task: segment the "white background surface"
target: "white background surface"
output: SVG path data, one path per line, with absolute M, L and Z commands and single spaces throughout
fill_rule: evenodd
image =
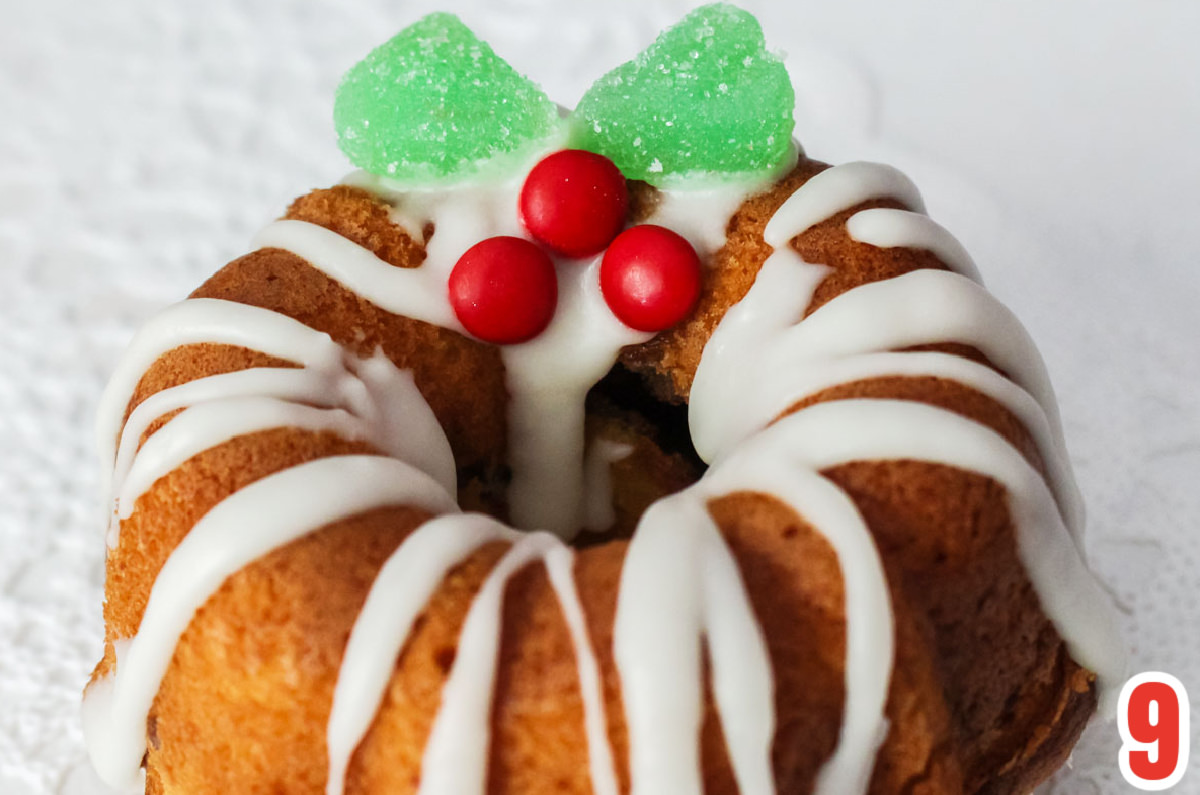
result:
M 1041 345 L 1060 395 L 1070 445 L 1090 511 L 1089 551 L 1122 612 L 1135 668 L 1172 671 L 1200 698 L 1200 219 L 1200 4 L 1187 0 L 974 3 L 810 0 L 806 3 L 745 3 L 761 17 L 772 47 L 787 51 L 798 95 L 797 134 L 811 155 L 823 160 L 880 159 L 901 167 L 923 188 L 931 213 L 964 240 L 994 291 L 1021 315 Z M 243 251 L 252 233 L 312 186 L 332 183 L 348 170 L 335 145 L 330 117 L 333 90 L 342 71 L 433 3 L 85 2 L 0 0 L 0 761 L 0 793 L 99 792 L 83 757 L 77 710 L 80 689 L 101 649 L 102 538 L 91 420 L 102 383 L 135 326 Z M 464 2 L 445 3 L 562 104 L 572 105 L 591 80 L 649 43 L 657 30 L 681 16 L 689 3 L 609 0 L 588 9 L 564 2 Z M 1065 795 L 1133 792 L 1115 773 L 1116 733 L 1112 725 L 1095 725 L 1051 791 Z M 1176 792 L 1200 793 L 1200 752 L 1191 771 Z

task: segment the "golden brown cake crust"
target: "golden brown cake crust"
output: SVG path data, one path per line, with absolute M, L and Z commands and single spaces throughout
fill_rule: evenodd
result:
M 870 791 L 876 795 L 1027 792 L 1064 759 L 1096 705 L 1092 676 L 1073 662 L 1041 608 L 1018 555 L 1004 490 L 989 477 L 909 460 L 845 464 L 823 473 L 852 496 L 881 550 L 896 615 L 896 663 L 887 706 L 891 729 L 878 757 Z M 198 613 L 181 641 L 151 712 L 147 791 L 167 793 L 323 793 L 326 771 L 324 731 L 337 670 L 351 626 L 380 565 L 426 514 L 399 506 L 333 523 L 261 559 L 229 579 Z M 805 794 L 836 743 L 844 692 L 845 619 L 839 563 L 830 545 L 803 518 L 769 495 L 741 492 L 711 502 L 711 513 L 733 551 L 766 638 L 775 679 L 778 727 L 773 756 L 780 795 Z M 287 252 L 265 248 L 230 263 L 193 294 L 263 306 L 301 320 L 365 356 L 380 348 L 399 366 L 413 369 L 417 384 L 445 429 L 465 481 L 502 478 L 506 440 L 504 369 L 495 348 L 378 309 Z M 507 588 L 495 701 L 488 792 L 526 795 L 591 793 L 574 647 L 543 567 L 535 564 L 514 577 Z M 165 558 L 206 510 L 251 481 L 316 457 L 371 451 L 367 445 L 293 427 L 241 436 L 194 457 L 159 481 L 139 500 L 108 560 L 106 653 L 95 674 L 111 669 L 114 640 L 133 635 Z M 350 761 L 346 793 L 415 793 L 420 761 L 471 599 L 505 547 L 492 543 L 453 569 L 413 629 L 373 725 Z M 745 295 L 770 250 L 762 239 L 763 225 L 788 195 L 826 166 L 803 158 L 794 171 L 735 212 L 695 313 L 683 324 L 621 357 L 661 396 L 685 401 L 704 345 L 726 309 Z M 628 734 L 611 644 L 624 540 L 582 548 L 574 568 L 590 637 L 596 651 L 621 791 L 629 791 Z M 804 258 L 834 268 L 815 296 L 817 305 L 857 285 L 940 264 L 929 252 L 874 247 L 848 240 L 843 213 L 791 241 Z M 419 264 L 423 249 L 389 221 L 384 206 L 364 192 L 339 186 L 297 199 L 286 216 L 320 224 L 368 248 L 398 268 Z M 887 378 L 842 385 L 792 406 L 859 397 L 884 397 L 922 402 L 955 411 L 999 432 L 1037 467 L 1041 463 L 1028 432 L 1008 410 L 967 386 L 931 378 Z M 628 531 L 647 502 L 695 479 L 694 466 L 656 446 L 633 422 L 596 416 L 588 433 L 633 442 L 638 451 L 614 478 L 619 521 Z M 129 408 L 162 389 L 206 375 L 280 363 L 232 346 L 190 345 L 166 353 L 142 378 Z M 709 692 L 701 741 L 707 795 L 737 791 Z M 981 359 L 979 352 L 948 341 L 940 349 Z

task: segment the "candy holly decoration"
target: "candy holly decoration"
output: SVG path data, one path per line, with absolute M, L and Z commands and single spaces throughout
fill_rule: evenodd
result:
M 518 237 L 498 236 L 483 240 L 466 251 L 453 268 L 448 283 L 450 303 L 456 316 L 468 332 L 479 339 L 496 344 L 514 344 L 526 341 L 540 334 L 550 322 L 555 312 L 558 291 L 555 269 L 550 257 L 534 243 Z
M 340 147 L 357 167 L 408 184 L 428 184 L 507 174 L 525 166 L 529 157 L 562 139 L 564 126 L 554 103 L 531 81 L 518 73 L 451 13 L 432 13 L 409 26 L 349 70 L 338 88 L 333 115 Z
M 627 177 L 663 186 L 689 179 L 716 181 L 747 178 L 770 173 L 789 157 L 793 124 L 794 92 L 782 60 L 766 50 L 761 26 L 751 14 L 727 4 L 716 3 L 698 8 L 663 33 L 648 49 L 598 80 L 584 95 L 571 117 L 571 145 L 609 156 Z
M 610 243 L 624 225 L 628 200 L 625 178 L 612 162 L 604 156 L 581 150 L 563 150 L 552 154 L 540 161 L 528 174 L 520 194 L 520 210 L 522 221 L 533 237 L 561 255 L 577 258 L 599 253 Z
M 751 14 L 722 2 L 696 8 L 634 59 L 595 81 L 566 122 L 555 105 L 534 83 L 517 72 L 450 13 L 431 13 L 384 43 L 346 73 L 335 99 L 334 120 L 340 146 L 354 165 L 406 187 L 508 178 L 527 166 L 529 159 L 564 143 L 609 157 L 626 177 L 664 186 L 751 179 L 773 173 L 791 157 L 794 93 L 781 59 L 766 50 L 761 26 Z
M 683 237 L 664 227 L 646 224 L 632 227 L 619 235 L 608 248 L 601 263 L 600 280 L 602 294 L 616 317 L 628 326 L 640 331 L 655 332 L 666 330 L 686 317 L 697 301 L 701 290 L 701 264 L 695 250 Z

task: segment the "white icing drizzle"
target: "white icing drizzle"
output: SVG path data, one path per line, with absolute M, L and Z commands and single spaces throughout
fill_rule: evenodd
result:
M 611 314 L 599 291 L 599 257 L 589 263 L 557 261 L 559 298 L 555 316 L 546 331 L 527 343 L 501 347 L 508 390 L 509 464 L 513 474 L 508 494 L 512 523 L 524 529 L 548 529 L 567 539 L 581 528 L 586 500 L 584 469 L 583 400 L 591 386 L 610 369 L 622 346 L 643 342 L 653 336 L 627 328 Z M 317 226 L 298 221 L 279 221 L 266 228 L 255 243 L 292 251 L 335 280 L 383 309 L 464 333 L 449 304 L 445 280 L 462 254 L 479 240 L 498 235 L 524 236 L 516 208 L 521 181 L 511 181 L 466 192 L 459 190 L 401 191 L 385 178 L 359 173 L 351 175 L 346 182 L 372 191 L 392 204 L 391 219 L 416 239 L 429 223 L 436 230 L 425 244 L 426 258 L 418 268 L 394 268 L 343 237 Z
M 169 308 L 145 324 L 130 343 L 105 389 L 98 410 L 97 434 L 104 479 L 111 476 L 118 436 L 126 409 L 142 376 L 161 355 L 177 347 L 200 343 L 235 345 L 259 351 L 273 357 L 318 369 L 329 368 L 342 353 L 328 336 L 316 331 L 285 315 L 230 301 L 203 298 L 183 301 Z M 111 482 L 104 482 L 105 493 L 109 491 Z
M 1028 430 L 1045 463 L 1054 493 L 1075 536 L 1083 520 L 1082 499 L 1072 477 L 1069 462 L 1059 434 L 1052 426 L 1041 405 L 1025 390 L 990 368 L 959 356 L 935 352 L 870 352 L 820 362 L 820 367 L 798 368 L 780 375 L 787 380 L 792 395 L 813 395 L 838 385 L 880 377 L 934 377 L 956 381 L 991 398 L 1011 411 Z M 774 417 L 789 406 L 780 406 Z M 786 402 L 796 402 L 794 396 Z
M 830 359 L 948 340 L 973 345 L 1029 393 L 1042 409 L 1055 436 L 1051 447 L 1046 448 L 1047 463 L 1061 462 L 1054 449 L 1061 447 L 1061 426 L 1053 389 L 1036 346 L 1016 317 L 981 287 L 957 273 L 932 270 L 918 270 L 884 281 L 863 285 L 828 302 L 780 339 L 782 346 L 818 359 Z M 1049 473 L 1063 499 L 1063 511 L 1073 515 L 1077 502 L 1069 468 L 1062 465 Z M 873 318 L 870 324 L 861 323 L 863 317 Z
M 381 452 L 407 462 L 431 475 L 453 496 L 457 488 L 453 457 L 443 431 L 416 387 L 410 372 L 399 370 L 382 354 L 364 361 L 346 355 L 341 373 L 330 373 L 312 369 L 257 368 L 199 379 L 155 394 L 137 407 L 123 430 L 117 456 L 114 481 L 119 519 L 128 519 L 137 499 L 159 479 L 194 455 L 240 435 L 273 428 L 288 427 L 336 431 L 350 440 L 371 439 Z M 150 423 L 170 410 L 191 406 L 164 425 L 137 450 L 137 441 Z
M 122 767 L 111 771 L 94 761 L 99 754 L 108 752 L 113 746 L 113 739 L 106 736 L 111 727 L 114 690 L 117 679 L 115 673 L 111 673 L 94 681 L 87 687 L 81 706 L 81 715 L 84 735 L 89 755 L 98 774 L 111 787 L 132 793 L 145 793 L 145 770 L 140 767 L 132 771 Z M 134 639 L 126 638 L 113 640 L 114 664 L 113 671 L 120 670 Z M 109 777 L 114 771 L 121 778 L 115 779 Z
M 186 409 L 166 423 L 161 430 L 146 441 L 118 489 L 118 517 L 123 520 L 132 515 L 135 501 L 159 479 L 195 455 L 236 437 L 267 428 L 291 427 L 315 431 L 332 431 L 347 439 L 357 441 L 368 436 L 360 421 L 342 409 L 324 410 L 267 397 L 249 397 L 212 401 Z
M 616 768 L 608 738 L 607 719 L 600 667 L 592 645 L 585 616 L 574 579 L 574 552 L 561 543 L 558 547 L 542 557 L 551 585 L 555 591 L 574 647 L 584 710 L 584 717 L 589 757 L 589 768 L 594 795 L 619 795 Z
M 674 190 L 666 189 L 659 192 L 659 200 L 648 222 L 663 226 L 673 230 L 689 241 L 697 251 L 715 252 L 724 245 L 726 238 L 726 227 L 733 214 L 749 195 L 762 187 L 761 182 L 750 185 L 734 185 L 704 190 Z
M 893 614 L 882 563 L 872 537 L 853 502 L 836 486 L 806 467 L 785 430 L 771 429 L 753 438 L 701 481 L 700 490 L 712 496 L 743 491 L 773 494 L 820 531 L 835 551 L 844 581 L 846 629 L 845 701 L 838 745 L 818 776 L 816 795 L 866 792 L 876 752 L 886 736 L 887 723 L 884 713 L 894 655 Z
M 515 542 L 520 535 L 490 517 L 475 514 L 459 514 L 438 517 L 427 522 L 412 533 L 389 558 L 379 572 L 352 630 L 340 668 L 327 730 L 329 772 L 326 795 L 341 795 L 350 758 L 369 728 L 383 700 L 395 663 L 415 622 L 449 571 L 487 542 L 498 540 Z
M 690 395 L 689 418 L 696 449 L 725 472 L 722 462 L 736 453 L 740 471 L 758 471 L 748 486 L 758 492 L 776 469 L 745 458 L 755 432 L 779 446 L 809 444 L 826 452 L 809 436 L 786 434 L 789 418 L 767 427 L 787 407 L 829 385 L 894 374 L 947 376 L 979 388 L 1025 421 L 1040 449 L 1062 516 L 1076 534 L 1083 524 L 1081 502 L 1066 459 L 1056 402 L 1039 355 L 1015 317 L 970 281 L 976 270 L 946 233 L 923 222 L 917 213 L 873 210 L 858 213 L 854 231 L 869 244 L 918 246 L 932 251 L 961 274 L 925 270 L 857 288 L 827 303 L 801 322 L 815 290 L 830 269 L 803 261 L 788 244 L 791 238 L 831 216 L 869 200 L 891 198 L 919 211 L 924 207 L 913 184 L 890 167 L 855 162 L 819 173 L 793 194 L 767 225 L 765 239 L 775 250 L 762 267 L 748 296 L 727 312 L 706 347 Z M 1041 494 L 1012 496 L 1021 552 L 1045 610 L 1077 659 L 1097 672 L 1104 702 L 1111 701 L 1111 684 L 1120 679 L 1124 655 L 1105 601 L 1062 525 L 1053 499 L 1037 499 L 1049 490 L 1034 470 L 1000 436 L 951 412 L 899 401 L 839 401 L 812 407 L 791 416 L 834 416 L 816 409 L 834 405 L 845 414 L 836 434 L 864 445 L 850 460 L 921 458 L 991 475 L 1012 490 L 1041 488 Z M 853 659 L 847 659 L 847 710 L 838 747 L 818 778 L 819 793 L 864 792 L 869 780 L 873 755 L 884 735 L 882 710 L 890 673 L 858 674 Z M 974 344 L 1018 382 L 1006 382 L 987 368 L 944 354 L 891 352 L 907 346 L 944 340 Z M 838 549 L 846 586 L 848 631 L 852 636 L 863 612 L 850 606 L 865 599 L 861 589 L 885 586 L 881 573 L 855 582 L 848 575 L 848 565 L 863 559 Z M 871 448 L 872 435 L 860 420 L 869 408 L 878 408 L 895 442 L 893 449 Z M 966 427 L 978 434 L 965 433 L 953 456 L 940 448 L 949 429 Z M 1002 453 L 1014 471 L 996 472 L 987 464 Z M 801 516 L 812 517 L 812 501 L 792 503 Z M 835 523 L 814 523 L 831 540 L 838 534 Z M 860 708 L 849 705 L 866 687 L 874 697 L 857 697 Z M 826 444 L 834 434 L 827 425 L 821 438 Z M 766 491 L 785 495 L 784 483 Z M 814 459 L 814 470 L 834 464 Z M 914 406 L 924 410 L 919 416 L 904 412 Z
M 450 307 L 445 294 L 448 273 L 439 261 L 430 256 L 428 266 L 401 268 L 390 265 L 371 252 L 337 233 L 317 225 L 297 220 L 278 220 L 266 227 L 254 238 L 253 248 L 278 248 L 297 254 L 318 270 L 386 311 L 462 332 L 462 328 Z
M 993 387 L 986 392 L 1019 417 L 1032 419 L 1031 407 L 1015 389 L 994 387 L 996 382 L 959 357 L 907 353 L 885 358 L 881 354 L 903 347 L 950 340 L 974 345 L 1033 396 L 1046 420 L 1030 422 L 1069 527 L 1078 536 L 1083 522 L 1082 501 L 1068 464 L 1054 392 L 1035 344 L 1012 313 L 964 274 L 922 269 L 888 280 L 866 284 L 837 296 L 799 323 L 828 267 L 805 262 L 788 244 L 797 227 L 807 229 L 831 215 L 871 199 L 892 198 L 920 207 L 922 202 L 910 183 L 891 167 L 852 162 L 820 173 L 794 193 L 767 224 L 765 239 L 776 249 L 763 265 L 747 297 L 727 312 L 707 345 L 690 395 L 689 418 L 697 451 L 712 462 L 802 398 L 840 382 L 826 376 L 844 360 L 852 360 L 858 378 L 922 374 L 948 376 L 972 386 L 981 384 Z M 909 240 L 926 241 L 934 235 L 915 213 L 871 209 L 857 214 L 886 212 L 887 241 Z M 956 259 L 952 264 L 973 273 L 969 260 Z M 908 222 L 918 229 L 910 234 L 896 228 Z M 932 365 L 933 372 L 919 373 L 917 364 Z M 939 249 L 954 249 L 942 239 Z
M 586 455 L 584 474 L 587 485 L 585 491 L 587 500 L 584 509 L 583 529 L 593 532 L 602 532 L 611 528 L 617 519 L 613 501 L 612 477 L 611 468 L 613 464 L 624 459 L 633 453 L 634 446 L 601 438 L 592 441 Z
M 629 548 L 622 571 L 614 634 L 614 653 L 621 680 L 629 735 L 632 795 L 702 792 L 699 740 L 702 715 L 701 642 L 707 641 L 712 667 L 714 693 L 740 791 L 748 795 L 774 793 L 770 751 L 774 730 L 773 680 L 765 643 L 731 554 L 706 509 L 699 490 L 693 489 L 655 502 L 643 516 Z
M 689 241 L 709 266 L 713 264 L 710 256 L 725 245 L 728 224 L 742 203 L 794 169 L 803 150 L 799 142 L 793 139 L 786 155 L 780 162 L 763 174 L 735 179 L 709 182 L 703 177 L 689 179 L 684 185 L 665 185 L 658 190 L 658 202 L 647 222 L 670 228 Z
M 141 624 L 109 687 L 91 688 L 85 696 L 91 719 L 85 727 L 92 762 L 105 780 L 126 789 L 136 786 L 138 770 L 146 747 L 146 722 L 152 703 L 172 658 L 175 647 L 194 614 L 229 577 L 262 556 L 327 524 L 376 508 L 392 505 L 414 505 L 439 513 L 457 510 L 452 498 L 434 480 L 404 462 L 381 456 L 341 456 L 323 458 L 283 470 L 254 482 L 219 503 L 202 517 L 169 556 L 154 584 Z
M 385 563 L 354 626 L 339 673 L 328 729 L 330 768 L 326 795 L 340 795 L 351 755 L 367 731 L 382 702 L 394 665 L 415 621 L 448 571 L 490 540 L 508 541 L 514 545 L 485 581 L 464 625 L 452 673 L 443 695 L 443 707 L 427 747 L 420 792 L 427 793 L 482 791 L 486 768 L 492 686 L 501 631 L 502 598 L 508 579 L 525 565 L 539 558 L 545 564 L 550 582 L 556 594 L 574 646 L 583 701 L 592 785 L 597 795 L 617 795 L 616 773 L 608 738 L 600 673 L 573 577 L 574 553 L 555 536 L 542 532 L 523 535 L 484 515 L 466 514 L 435 518 L 416 530 Z
M 120 434 L 108 488 L 116 499 L 107 537 L 110 549 L 118 544 L 120 521 L 131 516 L 136 500 L 158 479 L 194 455 L 241 434 L 292 425 L 316 430 L 338 430 L 351 439 L 370 439 L 384 453 L 411 463 L 431 475 L 453 495 L 457 492 L 453 456 L 443 430 L 414 384 L 411 374 L 395 367 L 381 352 L 368 359 L 358 359 L 325 335 L 282 315 L 264 309 L 218 300 L 200 299 L 175 305 L 156 324 L 175 332 L 158 342 L 136 338 L 129 360 L 149 363 L 178 344 L 204 341 L 203 332 L 216 326 L 246 324 L 267 333 L 258 344 L 228 334 L 219 340 L 258 349 L 266 354 L 307 364 L 300 369 L 255 368 L 202 378 L 155 393 L 132 410 Z M 110 382 L 101 434 L 106 440 L 115 415 L 117 426 L 139 377 L 127 368 Z M 139 440 L 152 423 L 166 413 L 193 406 L 170 421 L 139 448 Z M 320 413 L 308 406 L 346 410 Z
M 899 247 L 928 250 L 950 269 L 982 285 L 982 278 L 972 258 L 959 241 L 939 224 L 921 213 L 890 208 L 873 208 L 858 212 L 849 218 L 846 225 L 847 232 L 852 239 L 881 248 Z
M 598 669 L 588 636 L 572 573 L 574 553 L 555 535 L 541 531 L 524 534 L 499 561 L 481 587 L 463 625 L 453 668 L 442 692 L 442 703 L 423 756 L 418 795 L 454 795 L 485 791 L 492 698 L 501 631 L 503 596 L 509 579 L 528 564 L 540 559 L 544 561 L 570 631 L 580 669 L 593 784 L 598 795 L 616 795 L 616 785 L 604 722 Z
M 833 298 L 783 335 L 802 351 L 814 350 L 827 357 L 847 356 L 865 350 L 887 350 L 924 344 L 939 340 L 953 340 L 977 347 L 1045 406 L 1053 404 L 1053 392 L 1044 368 L 1029 337 L 1012 313 L 974 282 L 954 272 L 920 269 L 887 280 L 864 284 Z M 864 317 L 872 317 L 872 323 L 862 323 Z
M 120 433 L 111 475 L 112 488 L 119 494 L 136 456 L 140 451 L 139 445 L 142 437 L 154 422 L 169 413 L 209 401 L 257 397 L 269 397 L 291 402 L 318 405 L 330 388 L 313 376 L 325 373 L 325 368 L 310 367 L 306 368 L 255 368 L 199 378 L 153 394 L 137 405 L 129 415 Z M 129 517 L 126 509 L 133 507 L 118 496 L 118 507 L 122 519 Z
M 926 210 L 917 187 L 900 171 L 888 165 L 864 162 L 852 162 L 825 170 L 813 176 L 780 207 L 768 223 L 764 233 L 764 240 L 777 250 L 785 246 L 790 239 L 835 215 L 864 202 L 879 199 L 892 199 L 920 214 Z
M 569 540 L 583 525 L 586 500 L 584 469 L 585 436 L 584 430 L 586 392 L 610 370 L 623 346 L 646 341 L 654 335 L 630 329 L 615 318 L 604 301 L 599 284 L 599 257 L 587 264 L 571 263 L 557 268 L 559 283 L 558 309 L 548 329 L 527 343 L 502 348 L 510 395 L 508 411 L 509 461 L 513 476 L 508 492 L 512 524 L 523 529 L 547 529 Z
M 862 243 L 927 249 L 956 272 L 921 271 L 849 291 L 800 321 L 828 267 L 806 263 L 786 244 L 794 235 L 866 200 L 889 198 L 922 212 L 916 187 L 893 168 L 855 162 L 819 173 L 793 194 L 767 225 L 765 239 L 774 249 L 745 298 L 726 313 L 704 352 L 692 392 L 689 418 L 698 451 L 715 464 L 696 485 L 652 505 L 639 523 L 622 571 L 613 643 L 631 741 L 633 795 L 700 793 L 701 644 L 708 644 L 715 701 L 739 790 L 747 795 L 774 794 L 771 749 L 775 728 L 774 687 L 767 647 L 734 558 L 707 509 L 710 500 L 739 491 L 769 492 L 829 539 L 843 571 L 847 630 L 846 695 L 838 744 L 817 778 L 818 795 L 864 793 L 888 725 L 884 714 L 894 650 L 891 604 L 879 554 L 853 501 L 818 471 L 848 461 L 902 459 L 941 463 L 990 476 L 1006 487 L 1021 556 L 1048 615 L 1076 659 L 1097 672 L 1107 703 L 1124 657 L 1105 604 L 1066 528 L 1083 522 L 1052 391 L 1037 353 L 1015 319 L 977 286 L 974 265 L 955 239 L 916 211 L 867 210 L 850 217 L 847 232 Z M 163 566 L 136 638 L 116 640 L 117 670 L 92 686 L 85 697 L 85 729 L 96 768 L 114 786 L 137 787 L 148 712 L 176 645 L 196 610 L 241 566 L 317 528 L 378 506 L 416 504 L 438 515 L 414 531 L 384 564 L 349 637 L 327 729 L 330 772 L 326 795 L 341 794 L 349 760 L 374 718 L 414 622 L 448 571 L 491 539 L 512 543 L 485 581 L 469 610 L 422 765 L 421 795 L 482 794 L 486 785 L 490 722 L 506 584 L 525 565 L 543 562 L 572 639 L 583 701 L 592 785 L 597 795 L 618 795 L 599 667 L 574 579 L 574 553 L 550 532 L 517 533 L 488 518 L 456 512 L 453 463 L 444 434 L 410 378 L 381 356 L 359 361 L 323 334 L 281 315 L 225 301 L 197 298 L 170 309 L 138 334 L 102 399 L 99 438 L 123 518 L 157 479 L 200 451 L 245 433 L 272 427 L 301 427 L 367 440 L 385 456 L 344 456 L 313 461 L 258 480 L 218 504 L 196 524 Z M 553 323 L 539 339 L 502 349 L 509 392 L 511 510 L 518 526 L 569 534 L 611 524 L 611 462 L 628 447 L 598 440 L 585 459 L 583 427 L 585 393 L 613 364 L 622 346 L 650 338 L 615 321 L 599 294 L 597 261 L 557 263 L 560 303 Z M 486 236 L 522 233 L 516 212 L 517 181 L 460 190 L 405 191 L 383 179 L 357 173 L 347 180 L 390 201 L 392 219 L 418 240 L 433 225 L 422 266 L 400 270 L 326 229 L 296 221 L 277 221 L 256 243 L 288 250 L 381 308 L 461 332 L 449 306 L 444 282 L 461 253 Z M 960 381 L 1005 405 L 1029 428 L 1050 474 L 1050 486 L 999 434 L 949 411 L 896 400 L 848 400 L 817 404 L 773 422 L 790 404 L 831 385 L 887 375 L 929 375 Z M 202 378 L 149 397 L 120 424 L 141 375 L 160 355 L 182 344 L 238 344 L 299 365 L 300 369 L 263 368 Z M 759 184 L 695 193 L 665 191 L 654 221 L 679 229 L 707 257 L 723 242 L 727 217 Z M 894 349 L 945 340 L 974 344 L 1015 380 L 954 355 Z M 182 410 L 137 449 L 140 438 L 155 419 Z
M 787 446 L 789 453 L 818 471 L 854 461 L 905 459 L 937 463 L 985 475 L 1005 487 L 1016 532 L 1018 551 L 1041 602 L 1042 609 L 1062 637 L 1074 659 L 1097 674 L 1102 694 L 1113 696 L 1123 676 L 1124 656 L 1117 626 L 1106 597 L 1090 573 L 1058 511 L 1053 497 L 1043 477 L 1000 434 L 957 414 L 917 402 L 894 400 L 850 399 L 813 405 L 782 419 L 763 434 L 773 444 Z
M 587 263 L 557 260 L 558 306 L 550 326 L 533 341 L 501 348 L 510 398 L 508 409 L 510 484 L 508 494 L 512 523 L 522 529 L 545 529 L 569 539 L 586 523 L 589 498 L 584 470 L 583 402 L 588 390 L 612 367 L 622 347 L 643 342 L 654 336 L 628 328 L 612 315 L 599 289 L 599 256 Z M 426 243 L 426 258 L 418 269 L 395 269 L 370 254 L 342 254 L 350 242 L 322 228 L 293 221 L 276 222 L 255 242 L 293 251 L 336 280 L 385 309 L 461 332 L 446 298 L 445 282 L 459 257 L 479 240 L 498 235 L 524 236 L 516 208 L 520 182 L 515 180 L 467 192 L 450 190 L 402 191 L 383 178 L 358 172 L 345 181 L 371 191 L 393 204 L 391 218 L 417 240 L 429 223 L 436 230 Z M 770 182 L 768 178 L 710 188 L 699 193 L 680 190 L 666 191 L 649 222 L 679 227 L 706 260 L 724 241 L 724 224 L 745 198 Z

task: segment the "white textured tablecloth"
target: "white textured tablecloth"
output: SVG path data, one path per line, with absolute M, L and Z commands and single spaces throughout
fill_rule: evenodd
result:
M 1200 5 L 1190 0 L 976 4 L 954 0 L 745 3 L 760 15 L 772 46 L 787 51 L 798 95 L 797 134 L 812 156 L 829 161 L 877 158 L 898 165 L 923 188 L 930 210 L 972 250 L 990 287 L 1023 318 L 1042 347 L 1059 393 L 1071 448 L 1091 514 L 1087 545 L 1123 616 L 1136 670 L 1161 669 L 1176 674 L 1200 696 L 1200 259 Z M 0 794 L 101 792 L 84 760 L 78 716 L 79 692 L 101 649 L 102 538 L 91 420 L 104 379 L 136 326 L 245 249 L 251 234 L 306 189 L 336 181 L 349 168 L 335 146 L 330 115 L 333 90 L 343 69 L 434 4 L 426 2 L 90 2 L 0 0 L 0 643 Z M 658 29 L 680 17 L 690 3 L 610 0 L 589 9 L 570 3 L 466 0 L 446 4 L 561 103 L 572 105 L 592 79 L 646 45 Z M 1131 793 L 1116 773 L 1116 727 L 1098 724 L 1048 791 L 1073 795 Z M 1200 793 L 1200 770 L 1194 770 L 1175 791 Z

